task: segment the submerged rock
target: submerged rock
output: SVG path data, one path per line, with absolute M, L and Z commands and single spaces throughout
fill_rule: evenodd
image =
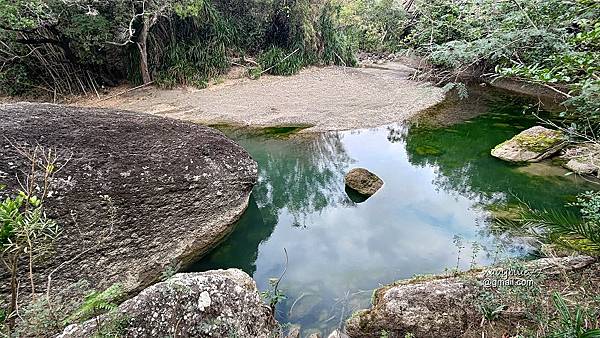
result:
M 513 336 L 517 327 L 536 327 L 537 323 L 528 322 L 527 311 L 535 311 L 533 303 L 518 304 L 510 302 L 515 298 L 510 294 L 497 302 L 506 306 L 493 325 L 482 327 L 482 315 L 479 304 L 482 295 L 500 290 L 491 283 L 501 283 L 512 278 L 516 281 L 536 283 L 528 286 L 534 289 L 539 288 L 541 293 L 537 298 L 544 304 L 550 304 L 553 291 L 568 292 L 564 287 L 567 279 L 575 289 L 584 284 L 590 286 L 589 292 L 598 292 L 596 286 L 599 281 L 600 263 L 595 258 L 583 256 L 576 257 L 548 258 L 524 263 L 521 267 L 511 266 L 505 270 L 501 268 L 491 268 L 481 271 L 473 271 L 451 276 L 433 276 L 429 278 L 401 281 L 376 290 L 374 297 L 372 308 L 355 313 L 346 323 L 346 330 L 350 337 L 379 337 L 384 330 L 392 337 L 403 337 L 407 334 L 411 334 L 415 337 L 472 337 L 481 336 L 483 331 L 488 331 L 485 336 Z M 523 288 L 523 292 L 527 292 L 526 286 L 512 285 L 511 288 Z
M 364 168 L 354 168 L 346 175 L 345 180 L 346 187 L 347 187 L 355 191 L 359 194 L 367 197 L 373 195 L 382 187 L 384 183 L 378 176 Z
M 566 136 L 560 131 L 553 130 L 540 126 L 535 126 L 522 132 L 510 139 L 498 145 L 491 151 L 491 155 L 503 160 L 513 162 L 537 162 L 549 157 L 563 148 L 566 144 Z
M 599 174 L 600 166 L 600 145 L 593 143 L 584 143 L 566 149 L 561 158 L 567 161 L 563 166 L 576 174 L 587 175 Z
M 565 163 L 564 167 L 573 172 L 577 174 L 584 175 L 591 175 L 598 172 L 598 165 L 596 164 L 580 160 L 581 159 L 572 159 Z
M 534 176 L 545 177 L 564 177 L 569 171 L 564 168 L 560 166 L 555 165 L 549 161 L 544 161 L 540 162 L 530 163 L 524 166 L 520 166 L 514 169 L 518 172 Z
M 254 281 L 243 271 L 235 269 L 178 274 L 164 282 L 156 284 L 142 291 L 139 295 L 122 303 L 112 315 L 104 315 L 85 322 L 68 326 L 58 338 L 81 338 L 94 336 L 98 331 L 98 323 L 103 327 L 120 318 L 123 322 L 117 336 L 123 337 L 278 337 L 278 326 L 272 315 L 268 306 L 262 302 Z
M 34 268 L 37 285 L 44 286 L 49 273 L 60 266 L 52 276 L 54 290 L 84 279 L 96 290 L 104 289 L 116 282 L 123 282 L 127 292 L 135 292 L 159 280 L 164 271 L 185 266 L 209 250 L 232 231 L 234 223 L 246 209 L 251 190 L 257 179 L 257 164 L 245 150 L 216 130 L 191 123 L 137 113 L 99 109 L 90 109 L 44 104 L 0 104 L 0 145 L 0 172 L 7 173 L 1 182 L 14 190 L 19 187 L 15 177 L 30 166 L 12 145 L 40 144 L 63 155 L 62 162 L 71 158 L 58 174 L 46 204 L 49 217 L 57 221 L 61 229 L 53 254 L 43 261 L 36 262 Z M 3 293 L 7 291 L 7 274 L 0 274 Z M 26 283 L 22 283 L 23 292 L 28 292 Z

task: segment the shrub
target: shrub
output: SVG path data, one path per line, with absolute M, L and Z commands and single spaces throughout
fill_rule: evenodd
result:
M 347 33 L 348 38 L 353 40 L 353 45 L 364 51 L 379 52 L 392 51 L 396 51 L 404 47 L 404 39 L 407 33 L 408 17 L 401 0 L 357 0 L 350 1 L 341 8 L 341 22 Z

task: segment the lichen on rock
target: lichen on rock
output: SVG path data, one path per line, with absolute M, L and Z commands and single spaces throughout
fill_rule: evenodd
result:
M 138 295 L 120 305 L 116 311 L 118 316 L 128 319 L 120 333 L 120 337 L 250 337 L 265 338 L 278 336 L 279 328 L 267 305 L 262 302 L 254 281 L 243 271 L 235 269 L 178 274 L 164 282 L 156 284 L 144 290 Z M 94 336 L 98 329 L 97 325 L 112 318 L 104 315 L 79 324 L 69 325 L 58 338 L 81 338 Z

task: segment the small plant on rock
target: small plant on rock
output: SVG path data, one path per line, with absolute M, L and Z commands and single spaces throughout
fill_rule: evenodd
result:
M 38 146 L 30 149 L 14 146 L 17 152 L 29 162 L 30 166 L 23 178 L 19 179 L 20 187 L 14 191 L 7 194 L 4 200 L 0 202 L 0 258 L 10 277 L 10 301 L 6 313 L 6 326 L 9 333 L 13 326 L 17 309 L 18 286 L 19 272 L 22 268 L 21 264 L 26 262 L 32 303 L 36 301 L 36 290 L 33 269 L 34 263 L 48 254 L 52 249 L 52 244 L 59 234 L 58 224 L 46 216 L 44 201 L 51 193 L 51 184 L 54 176 L 66 163 L 59 164 L 59 157 L 56 151 Z
M 279 280 L 276 278 L 269 279 L 269 289 L 261 293 L 262 297 L 272 310 L 274 311 L 276 305 L 287 298 L 285 294 L 280 290 L 278 288 L 278 284 Z
M 116 311 L 120 300 L 124 297 L 124 292 L 122 284 L 117 283 L 112 285 L 103 291 L 92 291 L 86 296 L 83 303 L 67 320 L 67 322 L 81 322 L 95 317 L 96 323 L 96 336 L 106 337 L 108 332 L 119 331 L 126 324 L 127 320 L 124 316 Z M 102 314 L 106 314 L 105 318 L 101 319 Z
M 558 317 L 551 325 L 554 331 L 548 337 L 590 338 L 600 338 L 600 327 L 598 327 L 598 323 L 596 323 L 595 327 L 592 327 L 594 320 L 590 314 L 579 306 L 575 307 L 575 309 L 569 309 L 564 299 L 560 294 L 555 292 L 552 297 L 553 301 Z

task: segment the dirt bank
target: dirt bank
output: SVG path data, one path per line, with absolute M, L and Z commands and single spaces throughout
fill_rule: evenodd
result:
M 226 124 L 260 126 L 299 125 L 313 126 L 307 131 L 341 130 L 377 126 L 402 121 L 442 101 L 445 91 L 430 85 L 409 80 L 413 69 L 396 63 L 390 63 L 377 68 L 353 68 L 333 67 L 305 69 L 297 75 L 289 77 L 265 76 L 258 80 L 243 79 L 229 80 L 202 90 L 189 88 L 167 90 L 149 87 L 129 92 L 115 97 L 82 101 L 75 103 L 81 106 L 116 108 L 148 113 L 206 124 Z

